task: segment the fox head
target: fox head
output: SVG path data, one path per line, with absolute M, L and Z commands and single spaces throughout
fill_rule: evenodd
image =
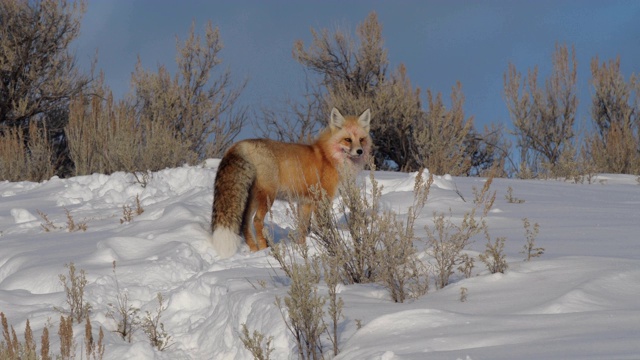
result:
M 371 151 L 371 139 L 369 134 L 371 117 L 369 109 L 365 110 L 359 117 L 353 116 L 344 116 L 334 107 L 331 112 L 329 124 L 331 131 L 332 152 L 335 158 L 342 160 L 349 160 L 357 165 L 364 166 Z

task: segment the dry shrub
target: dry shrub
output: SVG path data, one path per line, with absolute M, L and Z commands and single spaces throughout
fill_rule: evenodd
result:
M 60 281 L 65 289 L 69 310 L 54 308 L 58 311 L 68 313 L 67 317 L 61 314 L 58 332 L 60 343 L 60 352 L 58 356 L 51 357 L 50 353 L 49 330 L 45 325 L 41 338 L 41 349 L 38 355 L 36 342 L 28 319 L 25 328 L 25 343 L 19 341 L 13 326 L 9 327 L 5 314 L 0 311 L 0 316 L 4 341 L 0 341 L 0 359 L 15 360 L 27 359 L 28 360 L 75 359 L 77 347 L 73 333 L 73 322 L 75 318 L 79 324 L 85 319 L 85 332 L 84 347 L 86 359 L 102 360 L 106 348 L 103 343 L 104 333 L 100 327 L 97 343 L 94 340 L 91 322 L 89 316 L 90 305 L 84 301 L 84 289 L 87 283 L 84 270 L 80 270 L 79 274 L 76 273 L 75 265 L 71 263 L 64 266 L 69 269 L 68 277 L 64 275 L 59 275 Z
M 513 159 L 511 155 L 511 142 L 505 138 L 505 127 L 502 125 L 489 124 L 484 126 L 482 133 L 475 129 L 470 130 L 465 141 L 465 151 L 471 163 L 470 171 L 464 174 L 467 176 L 477 176 L 486 177 L 490 175 L 497 177 L 508 177 L 516 167 Z
M 485 246 L 486 248 L 484 253 L 479 254 L 479 258 L 486 266 L 490 273 L 494 274 L 499 272 L 503 273 L 507 270 L 508 266 L 504 252 L 504 247 L 506 239 L 505 237 L 500 237 L 496 238 L 494 242 L 491 241 L 491 237 L 485 227 L 485 237 L 487 241 Z
M 460 290 L 460 302 L 465 302 L 467 301 L 468 293 L 468 289 L 465 287 L 461 287 Z
M 123 208 L 123 215 L 121 219 L 120 217 L 120 222 L 121 224 L 128 223 L 132 222 L 134 217 L 134 216 L 138 216 L 144 213 L 144 209 L 141 204 L 139 197 L 139 195 L 136 195 L 135 202 L 135 209 L 131 207 L 131 206 L 127 204 L 123 205 L 122 210 Z
M 290 280 L 289 290 L 284 299 L 276 297 L 276 304 L 279 308 L 287 326 L 296 341 L 300 359 L 313 359 L 322 358 L 325 349 L 328 345 L 324 343 L 321 336 L 326 334 L 332 347 L 333 355 L 339 355 L 339 323 L 342 318 L 343 300 L 337 296 L 337 287 L 342 281 L 339 274 L 340 266 L 336 257 L 323 253 L 310 257 L 307 245 L 295 243 L 289 246 L 281 242 L 277 244 L 269 242 L 273 249 L 272 254 Z M 328 291 L 327 295 L 319 294 L 318 285 L 323 278 L 327 285 Z M 290 233 L 289 238 L 293 241 L 298 236 Z M 327 311 L 323 310 L 327 304 Z
M 633 136 L 633 131 L 629 127 L 625 129 L 619 124 L 613 124 L 606 134 L 601 138 L 594 134 L 586 140 L 586 147 L 590 157 L 593 161 L 596 168 L 600 172 L 636 174 L 640 173 L 640 158 L 637 151 L 638 141 Z
M 636 76 L 632 75 L 629 81 L 625 81 L 620 69 L 620 58 L 600 64 L 598 56 L 591 61 L 592 84 L 595 91 L 592 98 L 591 113 L 594 130 L 586 137 L 585 144 L 587 156 L 598 171 L 603 172 L 633 174 L 640 174 L 640 123 L 639 119 L 640 105 L 640 82 Z
M 425 204 L 433 180 L 430 175 L 426 180 L 422 171 L 417 173 L 414 188 L 414 203 L 410 206 L 405 220 L 400 220 L 393 211 L 381 208 L 380 200 L 382 188 L 375 179 L 372 170 L 369 176 L 371 197 L 367 194 L 367 189 L 358 187 L 355 179 L 347 177 L 343 183 L 337 203 L 338 210 L 334 211 L 333 202 L 323 197 L 312 221 L 311 231 L 319 246 L 322 253 L 331 260 L 330 265 L 336 268 L 336 273 L 344 284 L 363 283 L 379 283 L 387 288 L 393 301 L 402 302 L 411 297 L 416 297 L 426 293 L 428 286 L 428 278 L 426 269 L 416 256 L 414 227 L 414 223 Z
M 104 334 L 102 328 L 100 327 L 98 335 L 98 340 L 96 343 L 94 340 L 91 322 L 89 318 L 87 317 L 85 325 L 85 340 L 84 344 L 85 348 L 86 359 L 89 360 L 91 359 L 98 360 L 102 359 L 104 355 L 105 347 L 103 342 L 104 338 Z
M 299 359 L 322 359 L 324 350 L 321 336 L 327 329 L 324 320 L 324 308 L 327 298 L 319 293 L 318 284 L 321 278 L 321 265 L 319 257 L 309 257 L 306 245 L 295 244 L 290 247 L 282 243 L 272 244 L 273 248 L 272 254 L 279 263 L 290 281 L 289 288 L 284 298 L 276 297 L 276 305 L 280 311 L 288 329 L 296 341 Z M 300 255 L 300 259 L 296 260 L 297 255 Z
M 526 261 L 530 261 L 532 258 L 542 256 L 540 255 L 544 254 L 545 249 L 541 247 L 536 247 L 535 240 L 539 232 L 539 224 L 535 222 L 532 229 L 531 224 L 528 218 L 523 218 L 523 226 L 525 230 L 526 243 L 524 246 L 522 253 L 526 255 Z
M 343 176 L 338 198 L 335 202 L 318 192 L 315 196 L 318 201 L 310 227 L 311 235 L 318 247 L 318 254 L 311 257 L 306 243 L 297 243 L 298 235 L 290 233 L 291 244 L 270 242 L 272 254 L 290 281 L 290 287 L 284 299 L 276 297 L 276 304 L 280 310 L 287 326 L 296 341 L 300 359 L 321 358 L 326 348 L 320 338 L 320 334 L 327 333 L 333 346 L 334 355 L 339 353 L 338 334 L 338 324 L 342 316 L 343 301 L 337 296 L 336 288 L 338 284 L 376 283 L 386 287 L 393 302 L 402 302 L 426 293 L 429 285 L 429 268 L 418 257 L 413 243 L 416 238 L 414 233 L 415 223 L 426 203 L 433 180 L 432 176 L 427 176 L 421 171 L 417 173 L 414 185 L 414 201 L 407 211 L 406 219 L 402 219 L 394 212 L 381 206 L 382 187 L 376 181 L 372 170 L 367 185 L 360 188 L 353 177 Z M 488 229 L 484 219 L 492 208 L 497 193 L 489 190 L 493 178 L 488 178 L 481 190 L 474 189 L 475 207 L 466 214 L 459 225 L 441 215 L 435 215 L 435 230 L 427 228 L 429 250 L 436 263 L 436 287 L 445 287 L 456 268 L 467 277 L 471 276 L 474 259 L 463 252 L 473 236 Z M 318 285 L 323 279 L 329 288 L 326 297 L 318 292 Z M 294 211 L 294 228 L 300 228 L 301 217 Z M 255 342 L 245 346 L 253 352 L 259 350 Z M 330 321 L 324 321 L 327 314 Z M 250 340 L 247 332 L 245 339 Z
M 102 74 L 92 90 L 93 96 L 74 98 L 71 103 L 69 121 L 66 130 L 69 141 L 70 154 L 75 164 L 75 175 L 82 175 L 94 173 L 111 173 L 120 169 L 133 166 L 134 160 L 130 158 L 135 154 L 134 148 L 139 142 L 132 119 L 134 118 L 132 111 L 121 103 L 116 105 L 112 96 L 104 84 L 104 77 Z
M 246 83 L 234 85 L 228 70 L 222 72 L 215 79 L 210 76 L 218 70 L 221 63 L 220 52 L 223 48 L 219 30 L 209 23 L 206 25 L 203 38 L 196 34 L 194 23 L 187 39 L 181 43 L 178 39 L 176 46 L 178 54 L 176 61 L 178 70 L 174 77 L 161 65 L 155 73 L 145 71 L 138 62 L 132 78 L 137 113 L 160 126 L 166 126 L 176 131 L 180 139 L 189 143 L 189 149 L 198 156 L 199 160 L 209 157 L 220 157 L 238 134 L 246 118 L 245 108 L 237 105 L 237 101 Z
M 0 138 L 0 179 L 11 181 L 18 181 L 24 179 L 24 175 L 27 171 L 26 167 L 28 166 L 27 155 L 24 146 L 23 132 L 19 129 L 3 129 Z
M 82 231 L 86 231 L 87 230 L 87 226 L 86 221 L 83 221 L 79 222 L 75 220 L 68 209 L 64 208 L 67 220 L 66 227 L 68 232 Z
M 63 359 L 71 359 L 71 355 L 75 353 L 76 347 L 77 345 L 74 340 L 73 333 L 73 319 L 71 315 L 67 317 L 61 316 L 60 319 L 60 323 L 59 327 L 58 334 L 60 341 L 60 357 Z
M 0 343 L 0 352 L 1 358 L 12 359 L 19 359 L 21 347 L 14 329 L 12 325 L 10 329 L 8 323 L 8 322 L 4 314 L 5 313 L 0 312 L 0 319 L 2 323 L 3 337 L 4 340 Z
M 68 276 L 59 273 L 59 279 L 64 288 L 66 296 L 66 301 L 69 306 L 69 319 L 75 318 L 78 323 L 81 323 L 83 319 L 88 318 L 91 307 L 91 305 L 84 300 L 84 289 L 88 282 L 86 279 L 86 273 L 82 268 L 77 274 L 76 268 L 73 262 L 70 263 L 64 266 L 69 269 Z M 60 309 L 56 309 L 61 312 L 67 312 L 66 310 Z
M 380 197 L 379 187 L 373 187 L 372 192 L 373 200 L 367 200 L 366 192 L 356 186 L 354 182 L 347 180 L 344 188 L 339 189 L 339 209 L 336 213 L 333 208 L 333 201 L 325 196 L 321 196 L 311 224 L 311 236 L 315 238 L 322 252 L 333 259 L 334 264 L 338 266 L 340 280 L 346 284 L 375 282 L 379 265 L 378 244 L 379 238 L 373 234 L 377 225 L 374 221 L 373 214 L 378 214 L 380 209 L 379 197 Z M 346 232 L 341 230 L 345 220 Z M 343 218 L 344 214 L 348 214 L 347 219 Z
M 35 210 L 42 219 L 45 222 L 41 223 L 41 228 L 46 232 L 50 232 L 58 228 L 49 218 L 47 214 L 39 210 Z
M 310 108 L 309 114 L 314 114 L 316 121 L 324 122 L 331 108 L 335 107 L 346 113 L 354 113 L 364 108 L 370 108 L 374 118 L 371 129 L 376 149 L 376 166 L 381 169 L 393 169 L 403 171 L 416 171 L 426 166 L 433 173 L 470 174 L 473 168 L 491 168 L 493 162 L 499 163 L 496 146 L 478 146 L 486 141 L 484 137 L 473 130 L 473 119 L 465 117 L 463 110 L 464 99 L 460 82 L 453 87 L 450 108 L 445 107 L 441 94 L 434 95 L 427 91 L 428 109 L 422 109 L 421 90 L 412 85 L 407 75 L 407 69 L 401 64 L 392 71 L 388 70 L 387 52 L 382 35 L 382 25 L 374 11 L 357 27 L 355 37 L 342 30 L 311 30 L 313 41 L 307 48 L 302 41 L 295 41 L 293 52 L 294 58 L 309 71 L 321 75 L 318 83 L 307 87 L 307 103 L 297 108 Z M 472 133 L 475 141 L 469 141 Z M 492 137 L 490 141 L 499 142 Z M 477 152 L 485 153 L 481 157 Z
M 101 74 L 90 93 L 74 98 L 71 104 L 67 130 L 71 156 L 76 164 L 76 176 L 95 172 L 108 173 L 119 171 L 153 171 L 199 161 L 209 157 L 219 157 L 234 140 L 245 121 L 246 113 L 245 108 L 235 105 L 245 83 L 235 87 L 227 70 L 215 78 L 210 77 L 220 65 L 219 51 L 223 50 L 219 31 L 208 24 L 202 40 L 192 27 L 189 37 L 182 43 L 177 42 L 177 56 L 178 73 L 174 76 L 162 65 L 154 72 L 144 70 L 139 60 L 131 79 L 133 94 L 123 100 L 115 101 Z
M 45 325 L 41 338 L 41 348 L 40 355 L 42 360 L 50 360 L 52 359 L 49 354 L 50 349 L 49 338 L 49 331 L 47 327 Z
M 343 316 L 342 312 L 344 306 L 344 302 L 341 297 L 338 297 L 338 286 L 341 282 L 339 275 L 339 266 L 335 262 L 335 258 L 331 257 L 327 257 L 325 253 L 322 262 L 324 273 L 324 280 L 327 285 L 328 293 L 327 297 L 328 303 L 327 316 L 328 314 L 330 320 L 328 325 L 325 321 L 325 327 L 330 341 L 333 347 L 333 356 L 337 356 L 339 353 L 339 323 Z
M 435 263 L 433 264 L 436 286 L 437 290 L 449 285 L 450 277 L 458 270 L 466 277 L 470 277 L 474 264 L 474 259 L 463 252 L 470 244 L 473 237 L 483 231 L 488 235 L 488 227 L 485 220 L 495 201 L 496 191 L 491 192 L 493 177 L 489 177 L 484 183 L 481 189 L 473 188 L 475 206 L 468 212 L 464 214 L 459 224 L 455 223 L 450 216 L 446 217 L 444 213 L 434 213 L 434 228 L 425 227 L 427 234 L 427 244 L 430 248 L 430 253 Z
M 414 188 L 414 201 L 407 211 L 406 219 L 402 219 L 393 211 L 382 208 L 380 201 L 382 188 L 375 179 L 371 170 L 368 187 L 359 187 L 353 177 L 345 176 L 336 203 L 319 193 L 315 195 L 318 202 L 311 224 L 311 237 L 315 239 L 320 253 L 311 257 L 307 245 L 296 243 L 297 234 L 290 234 L 291 244 L 270 242 L 272 254 L 290 281 L 288 292 L 284 298 L 276 298 L 276 303 L 290 332 L 296 341 L 299 357 L 303 359 L 317 359 L 322 357 L 327 347 L 322 341 L 321 335 L 326 333 L 333 347 L 333 355 L 339 354 L 338 325 L 342 315 L 343 302 L 337 295 L 337 284 L 376 283 L 386 287 L 393 302 L 401 302 L 424 294 L 428 291 L 429 279 L 428 267 L 418 258 L 413 242 L 416 238 L 414 232 L 415 223 L 427 200 L 433 177 L 427 176 L 421 171 L 417 173 Z M 495 193 L 489 193 L 490 179 L 476 196 L 479 202 L 473 212 L 466 215 L 462 225 L 449 233 L 454 224 L 448 222 L 441 235 L 444 243 L 458 243 L 463 245 L 452 255 L 456 262 L 452 266 L 460 265 L 460 271 L 470 274 L 474 259 L 461 252 L 469 242 L 470 237 L 482 230 L 474 217 L 476 209 L 486 216 L 495 198 Z M 263 336 L 259 343 L 253 342 L 245 327 L 244 344 L 254 355 L 262 351 Z M 328 288 L 328 295 L 321 295 L 317 286 L 324 279 Z M 293 219 L 296 225 L 303 220 L 298 216 Z M 434 253 L 449 254 L 435 248 Z
M 130 301 L 129 296 L 127 291 L 120 288 L 116 270 L 116 261 L 114 260 L 112 264 L 112 269 L 114 278 L 116 295 L 116 303 L 107 303 L 108 309 L 106 316 L 112 319 L 117 323 L 115 332 L 119 334 L 122 338 L 124 340 L 131 343 L 133 334 L 140 324 L 140 319 L 138 315 L 140 309 L 133 306 Z
M 133 220 L 133 209 L 128 205 L 123 205 L 123 216 L 120 220 L 121 225 L 122 224 L 129 223 Z
M 525 200 L 523 199 L 518 198 L 513 195 L 513 188 L 510 186 L 508 186 L 507 190 L 507 194 L 505 195 L 505 199 L 506 199 L 508 203 L 521 204 L 525 202 Z
M 472 188 L 474 195 L 474 203 L 477 209 L 482 210 L 482 218 L 486 217 L 493 206 L 496 198 L 497 192 L 495 191 L 491 192 L 491 186 L 493 181 L 493 177 L 491 175 L 484 183 L 482 189 L 478 190 L 475 186 Z M 476 213 L 472 211 L 472 216 Z
M 120 288 L 116 270 L 116 262 L 113 260 L 112 269 L 115 283 L 116 299 L 115 303 L 107 303 L 109 309 L 106 316 L 112 319 L 117 323 L 114 332 L 118 333 L 124 340 L 130 343 L 134 332 L 140 328 L 145 334 L 149 340 L 151 345 L 160 351 L 164 351 L 173 344 L 172 338 L 166 330 L 164 324 L 161 320 L 163 314 L 167 307 L 164 302 L 164 299 L 161 293 L 157 293 L 156 297 L 158 304 L 154 312 L 146 311 L 144 317 L 139 316 L 140 309 L 133 306 L 130 301 L 129 296 L 127 291 Z
M 9 326 L 4 313 L 0 312 L 0 316 L 4 341 L 0 341 L 0 359 L 13 360 L 34 360 L 38 358 L 36 341 L 34 339 L 29 320 L 26 321 L 24 336 L 24 342 L 19 341 L 13 326 Z M 46 342 L 42 341 L 42 351 L 46 354 L 48 351 L 48 338 Z
M 164 324 L 160 319 L 161 319 L 163 313 L 167 308 L 161 293 L 157 293 L 158 305 L 154 313 L 146 311 L 145 317 L 141 320 L 140 324 L 143 331 L 147 336 L 150 341 L 151 345 L 160 351 L 163 351 L 173 344 L 171 340 L 172 338 L 165 329 Z
M 303 93 L 304 101 L 299 102 L 292 98 L 285 99 L 283 107 L 278 109 L 264 106 L 261 110 L 261 115 L 254 125 L 261 137 L 270 138 L 285 142 L 300 143 L 309 143 L 313 141 L 313 136 L 326 126 L 326 119 L 322 109 L 324 101 L 319 86 L 312 83 L 308 76 L 306 78 L 305 89 Z
M 463 175 L 472 173 L 472 167 L 490 167 L 494 162 L 494 155 L 489 155 L 486 151 L 497 152 L 493 147 L 480 147 L 479 144 L 484 143 L 484 136 L 475 132 L 472 118 L 466 117 L 463 109 L 464 99 L 461 82 L 452 88 L 450 96 L 451 105 L 447 106 L 441 93 L 435 94 L 427 89 L 427 108 L 423 110 L 420 95 L 420 89 L 414 89 L 407 76 L 405 66 L 400 66 L 396 71 L 392 72 L 385 81 L 378 84 L 374 91 L 366 95 L 352 93 L 346 85 L 337 85 L 329 90 L 326 97 L 326 102 L 346 111 L 351 111 L 363 106 L 371 108 L 374 118 L 381 121 L 372 121 L 372 133 L 376 150 L 376 167 L 384 169 L 391 169 L 408 172 L 417 171 L 421 168 L 428 168 L 432 173 L 441 174 Z M 475 137 L 475 144 L 468 141 L 473 133 Z M 478 156 L 479 152 L 485 156 Z
M 18 127 L 8 128 L 0 128 L 0 179 L 12 181 L 28 180 L 37 182 L 51 178 L 55 173 L 55 167 L 52 161 L 54 156 L 53 150 L 50 145 L 46 127 L 40 127 L 34 120 L 25 128 Z
M 467 146 L 466 141 L 473 128 L 473 118 L 466 118 L 463 110 L 464 98 L 462 91 L 462 85 L 459 81 L 451 91 L 451 108 L 447 109 L 440 93 L 434 96 L 431 91 L 427 89 L 427 99 L 428 106 L 424 120 L 417 125 L 414 135 L 414 141 L 418 150 L 416 154 L 421 159 L 420 164 L 436 174 L 442 174 L 461 175 L 470 173 L 471 165 L 471 159 L 466 150 Z
M 89 81 L 87 77 L 79 72 L 76 66 L 74 53 L 69 47 L 80 33 L 81 20 L 86 6 L 85 1 L 57 1 L 53 0 L 31 1 L 21 1 L 1 0 L 0 5 L 0 76 L 2 80 L 0 87 L 0 142 L 13 142 L 19 147 L 5 153 L 6 145 L 0 145 L 0 179 L 40 181 L 49 178 L 54 174 L 63 176 L 68 175 L 70 165 L 63 131 L 66 122 L 69 99 L 81 92 Z M 18 136 L 23 136 L 23 142 L 15 143 Z
M 71 213 L 68 209 L 64 208 L 65 213 L 67 221 L 65 227 L 68 232 L 85 231 L 87 230 L 87 226 L 86 221 L 81 221 L 79 222 L 74 219 Z M 36 210 L 37 214 L 42 218 L 41 228 L 46 232 L 51 232 L 55 230 L 62 229 L 63 227 L 55 224 L 49 217 L 47 214 L 39 210 Z
M 543 87 L 538 84 L 538 70 L 537 66 L 530 70 L 524 78 L 521 73 L 517 72 L 515 65 L 509 64 L 508 70 L 504 75 L 504 94 L 508 109 L 515 128 L 514 133 L 517 138 L 517 146 L 520 150 L 521 167 L 518 171 L 519 178 L 527 178 L 545 174 L 545 167 L 552 176 L 565 176 L 557 173 L 561 170 L 556 168 L 563 154 L 570 150 L 574 136 L 574 126 L 576 111 L 578 103 L 576 86 L 577 80 L 577 64 L 573 47 L 569 50 L 568 46 L 557 44 L 552 60 L 553 71 L 550 77 L 545 82 Z
M 475 211 L 465 214 L 459 225 L 455 224 L 451 219 L 443 214 L 434 213 L 434 228 L 426 227 L 427 235 L 427 244 L 430 248 L 430 253 L 435 263 L 433 264 L 436 288 L 441 289 L 449 284 L 449 280 L 456 270 L 456 266 L 469 264 L 469 257 L 462 253 L 470 243 L 472 237 L 481 231 L 481 226 L 475 219 Z
M 114 102 L 111 92 L 106 88 L 97 90 L 106 95 L 105 99 L 95 96 L 74 99 L 72 103 L 69 123 L 67 127 L 71 157 L 76 162 L 76 176 L 99 172 L 108 174 L 118 171 L 132 172 L 149 170 L 153 171 L 195 162 L 198 155 L 189 150 L 190 142 L 180 138 L 171 126 L 158 122 L 154 123 L 148 118 L 137 116 L 134 107 L 125 101 Z
M 78 358 L 76 351 L 77 346 L 73 336 L 73 318 L 61 316 L 60 324 L 58 332 L 60 343 L 60 354 L 52 357 L 49 340 L 49 331 L 48 327 L 44 327 L 40 341 L 40 351 L 37 350 L 37 344 L 28 319 L 26 322 L 24 336 L 24 342 L 19 340 L 13 326 L 9 325 L 4 313 L 0 312 L 0 316 L 3 336 L 3 340 L 0 340 L 0 359 L 5 360 L 50 360 L 55 359 L 68 360 Z M 103 359 L 105 348 L 103 341 L 105 335 L 100 327 L 97 343 L 94 340 L 91 323 L 88 317 L 85 324 L 84 354 L 80 354 L 80 358 L 99 360 Z
M 385 210 L 380 218 L 374 221 L 379 221 L 380 236 L 382 245 L 381 258 L 381 277 L 379 281 L 387 288 L 393 301 L 402 303 L 409 298 L 416 298 L 427 293 L 429 280 L 427 268 L 417 257 L 416 249 L 412 242 L 416 239 L 414 231 L 415 227 L 415 222 L 426 203 L 433 180 L 431 173 L 426 180 L 422 168 L 416 175 L 413 203 L 407 210 L 406 221 L 397 220 L 397 216 L 392 210 Z M 372 185 L 374 182 L 373 176 L 371 178 Z
M 273 341 L 273 337 L 269 337 L 265 339 L 265 335 L 256 330 L 251 334 L 250 333 L 246 325 L 247 324 L 242 324 L 242 329 L 240 334 L 240 338 L 244 345 L 246 349 L 250 351 L 254 358 L 254 360 L 270 360 L 270 355 L 273 351 L 271 343 Z

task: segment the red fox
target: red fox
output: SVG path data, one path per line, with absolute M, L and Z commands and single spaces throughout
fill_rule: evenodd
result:
M 329 125 L 312 145 L 287 143 L 264 139 L 256 139 L 244 140 L 234 144 L 226 153 L 220 162 L 215 180 L 213 206 L 211 225 L 213 247 L 221 258 L 227 258 L 237 252 L 242 240 L 240 234 L 244 235 L 245 241 L 252 252 L 268 247 L 263 232 L 264 220 L 275 199 L 286 199 L 298 201 L 300 219 L 306 232 L 315 207 L 313 188 L 325 190 L 327 197 L 333 198 L 336 194 L 342 172 L 346 170 L 362 170 L 371 151 L 370 124 L 370 110 L 368 109 L 359 116 L 342 116 L 337 109 L 333 107 L 329 121 Z M 254 239 L 250 223 L 254 225 L 257 242 Z

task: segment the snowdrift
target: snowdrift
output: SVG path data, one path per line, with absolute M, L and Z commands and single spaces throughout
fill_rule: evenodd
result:
M 267 250 L 256 253 L 241 252 L 228 259 L 219 260 L 209 243 L 209 227 L 214 179 L 218 160 L 210 160 L 203 166 L 185 167 L 152 173 L 144 187 L 131 174 L 93 175 L 35 183 L 0 182 L 0 309 L 21 335 L 28 318 L 37 339 L 48 322 L 54 324 L 53 335 L 60 315 L 54 308 L 64 308 L 66 299 L 57 275 L 66 273 L 64 265 L 72 262 L 87 275 L 86 300 L 93 306 L 91 317 L 94 327 L 102 326 L 106 335 L 106 359 L 251 359 L 238 337 L 242 323 L 273 338 L 272 359 L 297 359 L 297 351 L 273 299 L 286 293 L 286 280 Z M 471 279 L 455 278 L 451 285 L 401 305 L 391 302 L 385 290 L 375 285 L 341 286 L 345 317 L 340 323 L 341 359 L 640 359 L 640 188 L 634 176 L 600 175 L 593 184 L 573 184 L 557 181 L 530 181 L 495 179 L 492 187 L 498 194 L 494 207 L 487 219 L 492 236 L 507 236 L 506 251 L 510 267 L 506 274 L 489 274 L 478 260 Z M 173 344 L 162 353 L 152 347 L 141 330 L 135 333 L 130 344 L 114 332 L 116 324 L 107 314 L 116 297 L 116 281 L 112 266 L 115 260 L 119 288 L 142 313 L 157 309 L 157 292 L 163 295 L 167 307 L 161 318 Z M 417 234 L 425 237 L 424 225 L 430 225 L 434 211 L 450 213 L 454 219 L 471 208 L 472 187 L 481 187 L 484 179 L 436 177 L 426 208 L 421 213 Z M 384 186 L 383 205 L 403 215 L 411 202 L 415 174 L 376 172 L 376 179 Z M 525 242 L 522 221 L 522 217 L 541 224 L 536 243 L 546 249 L 544 256 L 525 263 L 520 252 Z M 285 203 L 275 203 L 270 225 L 283 231 L 292 227 Z M 144 212 L 126 222 L 122 207 L 136 209 L 136 197 Z M 76 223 L 86 223 L 86 231 L 68 231 L 66 210 Z M 471 255 L 484 250 L 484 239 L 478 237 L 469 250 Z M 508 203 L 505 198 L 509 185 L 522 204 Z M 83 325 L 74 325 L 78 344 L 82 344 Z M 467 289 L 467 301 L 459 302 L 461 286 Z M 53 226 L 45 232 L 43 213 Z M 52 337 L 52 349 L 58 349 L 58 341 Z M 424 241 L 415 243 L 424 252 Z

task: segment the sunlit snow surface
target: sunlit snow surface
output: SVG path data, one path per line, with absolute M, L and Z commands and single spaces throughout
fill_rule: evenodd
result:
M 106 329 L 106 359 L 250 359 L 239 338 L 241 323 L 273 337 L 271 359 L 297 359 L 295 344 L 273 299 L 286 295 L 286 279 L 267 250 L 251 254 L 246 248 L 229 259 L 219 260 L 208 242 L 213 183 L 218 160 L 209 160 L 206 165 L 165 170 L 153 173 L 144 189 L 131 174 L 94 175 L 40 182 L 0 183 L 0 309 L 21 335 L 28 318 L 37 339 L 48 321 L 55 335 L 60 314 L 53 307 L 66 307 L 65 295 L 57 275 L 67 273 L 64 265 L 72 262 L 87 273 L 86 300 L 92 305 L 91 322 Z M 489 274 L 478 260 L 471 279 L 454 276 L 449 286 L 403 304 L 392 303 L 383 287 L 372 285 L 350 285 L 339 288 L 345 305 L 340 326 L 340 359 L 640 359 L 640 187 L 635 176 L 600 175 L 589 185 L 556 181 L 495 179 L 491 189 L 498 191 L 495 205 L 487 220 L 492 237 L 505 236 L 509 267 L 507 274 Z M 115 259 L 120 290 L 127 293 L 133 307 L 152 312 L 157 308 L 156 293 L 162 293 L 167 307 L 161 319 L 174 344 L 162 353 L 152 348 L 142 331 L 136 331 L 130 344 L 113 332 L 117 324 L 106 315 L 115 299 L 116 290 L 112 264 Z M 424 240 L 424 226 L 431 223 L 434 211 L 450 214 L 454 222 L 473 206 L 473 187 L 481 188 L 485 179 L 436 176 L 429 200 L 418 221 L 417 234 Z M 376 179 L 383 187 L 382 205 L 404 216 L 411 203 L 415 174 L 377 172 Z M 544 256 L 525 263 L 521 252 L 525 239 L 522 217 L 541 225 L 535 245 L 546 248 Z M 286 204 L 277 202 L 268 223 L 278 241 L 285 241 L 291 223 Z M 136 195 L 145 212 L 122 224 L 124 205 L 136 208 Z M 87 231 L 67 232 L 65 208 L 77 223 L 86 223 Z M 468 250 L 473 256 L 484 249 L 485 239 L 479 236 Z M 507 203 L 505 196 L 510 185 L 514 196 L 526 201 L 521 204 Z M 57 228 L 45 233 L 40 213 L 45 214 Z M 82 344 L 84 325 L 74 325 L 78 344 Z M 467 288 L 467 301 L 460 302 L 460 287 Z M 52 335 L 52 350 L 60 348 L 57 338 Z M 424 241 L 415 244 L 424 253 Z

